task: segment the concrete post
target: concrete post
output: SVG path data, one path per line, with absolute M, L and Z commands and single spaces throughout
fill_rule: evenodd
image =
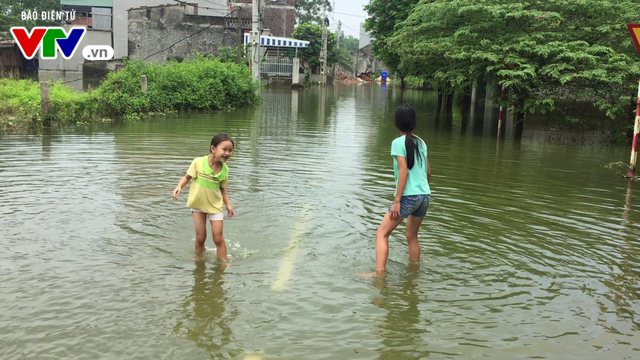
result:
M 299 76 L 300 78 L 299 68 L 300 70 L 300 62 L 298 57 L 294 57 L 296 58 L 293 58 L 292 79 L 292 84 L 298 84 L 300 81 Z
M 146 93 L 147 91 L 147 76 L 145 75 L 141 75 L 141 89 L 142 93 Z
M 48 81 L 44 81 L 40 83 L 41 97 L 41 108 L 42 118 L 46 126 L 48 122 L 48 117 L 50 110 L 50 86 Z
M 259 81 L 260 77 L 261 57 L 262 57 L 260 44 L 261 38 L 262 26 L 260 14 L 261 8 L 260 0 L 253 0 L 252 5 L 252 20 L 251 43 L 252 47 L 251 60 L 251 65 L 252 75 L 255 81 Z

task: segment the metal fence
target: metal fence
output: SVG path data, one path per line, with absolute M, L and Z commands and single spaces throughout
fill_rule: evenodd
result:
M 264 76 L 273 77 L 292 77 L 293 65 L 293 59 L 289 58 L 266 58 L 262 64 L 261 68 L 261 72 Z

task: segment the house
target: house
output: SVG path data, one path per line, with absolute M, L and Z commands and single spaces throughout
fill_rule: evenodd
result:
M 113 40 L 112 33 L 113 29 L 112 22 L 112 0 L 61 0 L 62 10 L 71 12 L 75 10 L 75 17 L 72 19 L 68 19 L 63 27 L 67 32 L 72 27 L 84 27 L 87 31 L 78 45 L 74 54 L 70 59 L 66 59 L 62 56 L 58 56 L 54 59 L 43 59 L 38 55 L 38 63 L 37 67 L 40 80 L 61 80 L 66 83 L 77 91 L 81 91 L 83 87 L 84 66 L 85 62 L 82 51 L 86 46 L 93 45 L 104 45 L 113 46 Z
M 228 15 L 231 9 L 228 0 L 154 0 L 99 0 L 102 1 L 112 1 L 113 15 L 113 37 L 114 59 L 121 59 L 129 56 L 129 9 L 145 7 L 156 7 L 162 5 L 179 5 L 179 3 L 185 3 L 191 5 L 188 8 L 192 15 L 223 17 Z M 159 23 L 157 28 L 162 29 L 163 24 Z M 61 0 L 64 1 L 77 1 L 75 0 Z
M 376 59 L 371 50 L 373 37 L 364 29 L 364 23 L 360 23 L 359 50 L 354 54 L 356 65 L 356 75 L 366 73 L 370 74 L 375 73 L 379 70 L 386 70 L 382 61 Z
M 280 0 L 276 1 L 262 2 L 263 10 L 263 28 L 269 30 L 270 35 L 283 38 L 290 38 L 294 30 L 295 24 L 295 0 Z M 242 17 L 246 17 L 251 18 L 252 12 L 253 0 L 234 0 L 234 7 L 241 8 L 242 10 Z
M 182 60 L 196 51 L 201 54 L 206 55 L 212 54 L 219 55 L 221 46 L 234 49 L 242 45 L 244 31 L 251 28 L 251 20 L 226 17 L 222 16 L 198 15 L 194 6 L 174 3 L 169 5 L 147 6 L 128 9 L 128 57 L 133 60 L 137 59 L 164 62 L 170 59 Z
M 19 73 L 26 71 L 32 70 L 36 61 L 25 59 L 16 42 L 12 39 L 5 40 L 0 40 L 0 78 L 3 72 L 8 72 Z

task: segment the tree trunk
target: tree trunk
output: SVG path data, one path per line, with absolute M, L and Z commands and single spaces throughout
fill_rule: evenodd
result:
M 529 94 L 517 93 L 516 94 L 517 97 L 514 106 L 514 128 L 513 135 L 514 133 L 514 138 L 519 139 L 522 137 L 525 118 L 525 114 L 523 109 L 525 101 Z
M 470 115 L 471 103 L 471 94 L 472 88 L 468 88 L 462 96 L 461 113 L 462 124 L 461 125 L 461 133 L 466 133 L 468 125 Z
M 444 97 L 445 104 L 445 108 L 447 112 L 447 113 L 451 114 L 452 113 L 453 101 L 453 94 L 446 94 L 445 99 Z
M 401 75 L 400 77 L 401 81 L 401 89 L 405 89 L 406 88 L 405 77 Z

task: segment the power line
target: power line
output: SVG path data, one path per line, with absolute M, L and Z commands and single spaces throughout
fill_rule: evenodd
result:
M 343 26 L 348 29 L 354 32 L 355 33 L 359 35 L 357 36 L 364 35 L 364 34 L 359 31 L 354 30 L 343 23 L 342 26 Z M 335 22 L 335 20 L 332 15 L 331 17 L 334 22 Z
M 197 8 L 200 9 L 206 9 L 215 11 L 219 12 L 222 10 L 228 11 L 230 9 L 227 7 L 222 7 L 214 8 L 203 6 L 198 5 Z M 188 3 L 184 1 L 178 0 L 174 0 L 174 1 L 184 5 L 192 6 L 196 7 L 192 4 Z M 206 0 L 202 0 L 204 1 L 211 2 Z M 212 4 L 218 5 L 214 3 L 213 3 Z
M 344 15 L 348 16 L 364 18 L 366 19 L 368 17 L 359 15 L 345 13 L 337 12 L 334 11 L 333 13 L 336 14 Z

